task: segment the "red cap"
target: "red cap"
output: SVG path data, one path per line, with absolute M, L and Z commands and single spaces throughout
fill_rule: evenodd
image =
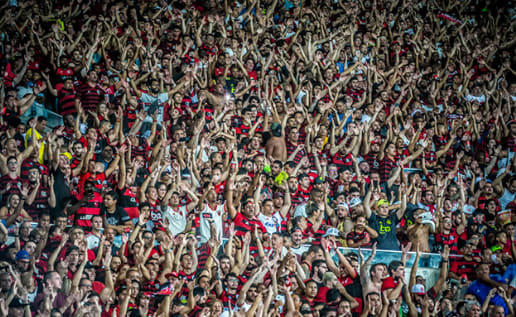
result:
M 170 279 L 172 277 L 177 278 L 179 277 L 177 272 L 174 271 L 166 274 L 165 273 L 165 278 Z

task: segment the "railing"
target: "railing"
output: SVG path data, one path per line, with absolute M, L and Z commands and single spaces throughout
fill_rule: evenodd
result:
M 42 106 L 35 104 L 33 104 L 30 109 L 25 112 L 20 118 L 22 122 L 26 122 L 31 118 L 41 116 L 45 117 L 47 120 L 47 130 L 49 129 L 51 130 L 58 126 L 63 125 L 63 120 L 62 116 L 50 110 L 49 110 Z
M 396 260 L 401 260 L 402 255 L 402 251 L 381 250 L 377 250 L 376 254 L 371 264 L 380 263 L 384 263 L 388 265 L 391 261 Z M 427 268 L 440 269 L 441 257 L 438 253 L 421 253 L 418 267 Z M 414 263 L 416 256 L 416 252 L 407 252 L 407 258 L 406 267 L 412 267 Z M 344 254 L 351 252 L 358 254 L 358 249 L 352 248 L 348 248 L 340 247 L 340 251 Z M 364 257 L 364 262 L 371 254 L 371 249 L 361 249 L 361 253 L 362 253 Z

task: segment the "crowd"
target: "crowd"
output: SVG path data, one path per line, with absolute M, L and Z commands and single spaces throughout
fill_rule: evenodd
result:
M 516 277 L 516 153 L 515 1 L 379 0 L 132 0 L 50 1 L 4 0 L 0 22 L 0 316 L 150 316 L 229 317 L 468 316 L 514 316 Z M 432 286 L 418 270 L 427 253 L 440 254 L 440 269 Z M 383 264 L 378 254 L 398 250 L 399 259 Z M 62 115 L 61 126 L 48 116 L 53 112 Z M 415 264 L 405 272 L 408 259 Z

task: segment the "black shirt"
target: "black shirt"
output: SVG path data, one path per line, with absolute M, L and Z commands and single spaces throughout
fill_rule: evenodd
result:
M 117 205 L 114 212 L 113 213 L 109 213 L 106 208 L 102 205 L 102 210 L 103 214 L 105 214 L 107 224 L 109 225 L 116 226 L 122 225 L 126 222 L 131 220 L 131 219 L 128 215 L 123 208 Z

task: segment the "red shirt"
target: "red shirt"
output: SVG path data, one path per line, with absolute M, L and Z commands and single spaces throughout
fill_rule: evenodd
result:
M 381 288 L 382 293 L 384 290 L 396 288 L 399 283 L 398 281 L 395 281 L 393 277 L 390 276 L 384 280 L 381 287 Z M 401 294 L 400 295 L 401 297 Z

